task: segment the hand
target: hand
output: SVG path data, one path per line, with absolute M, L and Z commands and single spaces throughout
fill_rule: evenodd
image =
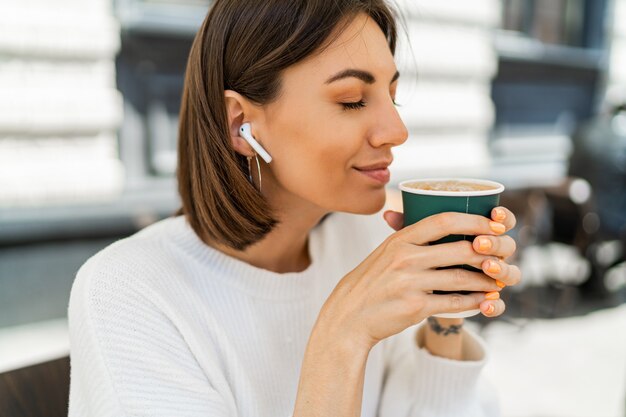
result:
M 477 236 L 473 241 L 472 246 L 477 253 L 485 255 L 493 255 L 492 258 L 484 260 L 481 264 L 481 268 L 485 274 L 496 280 L 497 285 L 503 288 L 507 285 L 515 285 L 521 281 L 521 271 L 517 266 L 508 264 L 503 261 L 509 258 L 515 251 L 516 245 L 514 240 L 508 236 L 490 236 Z M 496 222 L 503 224 L 505 228 L 505 232 L 510 230 L 515 227 L 516 219 L 513 213 L 509 210 L 503 207 L 496 207 L 491 212 L 491 219 Z M 487 300 L 480 303 L 480 309 L 484 316 L 495 317 L 501 315 L 505 310 L 505 304 L 501 299 L 495 300 Z M 390 227 L 397 231 L 402 229 L 404 218 L 403 213 L 389 210 L 382 214 Z M 481 250 L 481 240 L 486 239 L 489 243 L 483 245 Z
M 459 312 L 495 303 L 494 311 L 488 314 L 494 316 L 502 313 L 505 305 L 500 301 L 486 301 L 485 293 L 497 293 L 502 289 L 496 283 L 495 277 L 510 285 L 516 284 L 515 268 L 497 260 L 503 271 L 488 274 L 456 268 L 439 270 L 438 267 L 466 264 L 479 268 L 484 267 L 488 260 L 496 261 L 496 255 L 505 258 L 514 252 L 513 240 L 500 235 L 515 224 L 513 215 L 506 208 L 504 212 L 508 223 L 491 221 L 483 216 L 453 212 L 434 215 L 399 230 L 388 237 L 360 264 L 340 281 L 322 307 L 313 332 L 329 341 L 345 340 L 354 345 L 370 349 L 381 340 L 400 332 L 434 314 Z M 491 249 L 478 253 L 470 242 L 464 241 L 434 245 L 428 244 L 451 234 L 470 235 L 487 238 L 492 244 Z M 434 290 L 454 291 L 461 290 L 471 291 L 471 294 L 433 294 Z M 388 214 L 393 225 L 401 227 L 400 213 Z

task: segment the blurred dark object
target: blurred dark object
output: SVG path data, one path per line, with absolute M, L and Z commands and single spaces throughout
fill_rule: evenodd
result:
M 619 238 L 625 232 L 626 218 L 626 103 L 621 103 L 609 111 L 581 125 L 573 136 L 574 148 L 570 163 L 570 174 L 586 179 L 592 186 L 594 193 L 594 199 L 597 212 L 601 220 L 598 232 L 605 238 Z
M 626 95 L 610 104 L 605 112 L 580 125 L 573 136 L 574 149 L 570 161 L 570 174 L 583 178 L 591 185 L 593 191 L 590 201 L 580 221 L 581 227 L 588 236 L 588 242 L 582 242 L 581 248 L 592 263 L 592 274 L 587 284 L 587 289 L 594 292 L 612 291 L 626 284 L 626 269 L 623 265 L 626 259 L 626 102 Z
M 502 294 L 508 313 L 514 316 L 552 318 L 579 315 L 626 302 L 626 275 L 624 223 L 626 197 L 624 167 L 624 135 L 621 131 L 624 99 L 603 116 L 596 116 L 605 90 L 608 70 L 610 38 L 606 29 L 611 21 L 611 3 L 607 0 L 503 0 L 502 5 L 502 29 L 495 34 L 495 45 L 499 60 L 497 74 L 492 83 L 492 97 L 497 112 L 490 148 L 494 163 L 493 176 L 508 185 L 501 202 L 517 215 L 517 227 L 510 233 L 517 243 L 517 252 L 511 262 L 522 267 L 524 278 L 521 284 Z
M 572 148 L 566 177 L 556 184 L 518 188 L 503 194 L 502 204 L 512 209 L 518 216 L 518 227 L 511 233 L 518 243 L 518 261 L 524 270 L 525 286 L 519 293 L 511 294 L 513 299 L 505 301 L 519 315 L 526 317 L 556 317 L 574 315 L 626 302 L 626 99 L 614 102 L 602 113 L 578 125 L 572 134 Z M 542 297 L 550 302 L 538 302 Z
M 70 377 L 70 363 L 69 356 L 59 359 L 15 370 L 0 374 L 0 416 L 13 417 L 65 417 L 68 413 L 69 387 Z

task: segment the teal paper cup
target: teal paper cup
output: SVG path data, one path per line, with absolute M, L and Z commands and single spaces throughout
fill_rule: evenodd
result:
M 502 184 L 489 180 L 466 178 L 427 178 L 402 181 L 399 185 L 402 195 L 404 218 L 404 228 L 432 215 L 444 212 L 457 212 L 481 215 L 490 218 L 491 210 L 499 204 L 499 196 L 505 190 Z M 410 187 L 412 184 L 425 182 L 432 183 L 450 182 L 475 184 L 479 188 L 492 187 L 489 189 L 454 191 L 428 190 Z M 475 236 L 450 235 L 429 244 L 437 244 L 465 240 L 472 241 Z M 480 313 L 479 309 L 456 313 L 436 315 L 436 317 L 449 318 L 461 318 L 473 316 Z M 475 271 L 478 270 L 468 265 L 458 265 L 450 267 L 460 267 Z M 435 291 L 435 293 L 448 293 L 444 291 Z

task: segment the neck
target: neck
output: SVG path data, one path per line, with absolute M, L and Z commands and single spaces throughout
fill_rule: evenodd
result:
M 272 175 L 271 171 L 262 166 L 263 184 L 263 194 L 271 203 L 272 207 L 276 207 L 276 215 L 279 222 L 277 226 L 261 240 L 242 251 L 239 251 L 223 245 L 212 245 L 222 252 L 256 267 L 278 273 L 301 272 L 307 269 L 312 262 L 309 252 L 309 233 L 329 211 L 300 198 L 276 185 L 277 181 Z
M 241 251 L 219 244 L 210 245 L 226 254 L 256 267 L 278 273 L 301 272 L 307 269 L 312 261 L 309 248 L 309 236 L 310 232 L 328 212 L 323 211 L 318 208 L 305 208 L 301 207 L 297 209 L 284 209 L 278 212 L 279 224 L 261 240 Z

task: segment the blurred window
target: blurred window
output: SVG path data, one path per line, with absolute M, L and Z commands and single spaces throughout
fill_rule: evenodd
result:
M 607 0 L 502 0 L 502 30 L 496 34 L 496 48 L 499 58 L 499 71 L 492 85 L 492 97 L 496 106 L 496 129 L 522 128 L 542 126 L 549 131 L 559 124 L 571 127 L 579 121 L 590 118 L 598 106 L 598 93 L 602 85 L 602 75 L 606 70 L 606 58 L 605 25 L 607 6 Z
M 115 9 L 121 24 L 121 49 L 116 61 L 117 85 L 125 99 L 125 121 L 120 133 L 120 145 L 125 166 L 129 167 L 129 179 L 142 183 L 148 178 L 161 176 L 172 177 L 175 172 L 178 117 L 186 63 L 191 43 L 210 5 L 211 0 L 118 0 Z
M 91 94 L 95 84 L 111 85 L 115 66 L 115 84 L 123 97 L 123 118 L 118 132 L 98 118 L 94 124 L 97 132 L 105 132 L 104 139 L 87 137 L 83 140 L 69 118 L 53 117 L 33 107 L 43 121 L 56 120 L 59 127 L 66 125 L 60 134 L 43 131 L 41 138 L 32 138 L 27 125 L 16 143 L 32 141 L 28 157 L 44 161 L 40 155 L 67 159 L 67 170 L 81 171 L 79 184 L 85 186 L 45 204 L 0 207 L 0 329 L 36 322 L 61 319 L 66 316 L 70 289 L 77 270 L 92 255 L 118 239 L 124 237 L 161 218 L 171 215 L 179 206 L 175 177 L 178 117 L 186 63 L 192 41 L 207 12 L 210 0 L 114 0 L 114 11 L 120 30 L 113 24 L 93 33 L 121 41 L 117 55 L 93 58 L 87 47 L 78 51 L 86 56 L 65 56 L 65 46 L 60 44 L 49 50 L 37 49 L 38 55 L 20 57 L 15 61 L 29 73 L 40 73 L 39 83 L 46 86 L 61 82 L 67 83 L 69 102 L 83 100 Z M 94 194 L 92 199 L 73 199 L 74 194 L 81 197 L 97 188 L 83 169 L 88 165 L 96 173 L 100 159 L 107 161 L 118 151 L 123 164 L 119 191 Z M 64 2 L 60 9 L 78 17 L 82 2 Z M 59 114 L 72 116 L 80 129 L 83 114 L 71 108 L 69 112 Z M 114 112 L 90 102 L 84 106 L 88 115 L 94 107 L 106 114 Z M 0 81 L 7 83 L 7 68 L 1 68 Z M 113 19 L 108 8 L 103 8 L 101 18 Z M 67 176 L 68 189 L 73 190 L 74 178 Z M 64 96 L 44 96 L 45 102 Z M 44 40 L 47 32 L 42 27 L 39 37 Z M 45 184 L 57 177 L 53 175 L 41 182 Z M 14 78 L 20 80 L 18 71 L 13 70 Z M 99 81 L 109 75 L 112 80 Z M 41 190 L 53 195 L 42 185 Z M 25 189 L 27 197 L 33 190 Z M 31 173 L 38 178 L 39 170 Z
M 498 72 L 492 83 L 491 96 L 495 106 L 495 121 L 490 143 L 494 172 L 505 182 L 509 180 L 521 186 L 548 186 L 560 183 L 567 174 L 572 145 L 571 134 L 581 122 L 592 117 L 600 106 L 604 76 L 607 70 L 606 24 L 608 0 L 502 0 L 502 26 L 496 33 L 494 39 L 498 62 Z
M 505 0 L 503 6 L 503 29 L 515 32 L 548 44 L 555 44 L 573 46 L 584 46 L 584 18 L 585 0 Z

